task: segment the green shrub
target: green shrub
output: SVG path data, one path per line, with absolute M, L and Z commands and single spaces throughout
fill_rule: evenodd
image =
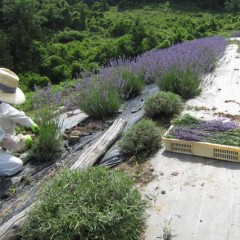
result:
M 60 134 L 60 129 L 58 125 L 58 121 L 56 119 L 52 119 L 44 122 L 44 120 L 39 124 L 40 128 L 37 138 L 33 143 L 32 147 L 30 151 L 30 155 L 33 159 L 34 162 L 49 162 L 55 160 L 59 157 L 61 156 L 62 150 L 62 138 Z M 41 117 L 43 120 L 42 116 Z
M 33 143 L 32 147 L 30 151 L 30 155 L 34 160 L 34 162 L 46 162 L 54 160 L 60 156 L 62 151 L 62 141 L 61 126 L 59 117 L 55 113 L 61 103 L 62 94 L 59 92 L 55 94 L 52 89 L 48 86 L 47 88 L 43 89 L 38 89 L 33 97 L 32 102 L 34 106 L 35 112 L 35 120 L 38 124 L 40 128 L 37 138 Z
M 133 180 L 123 172 L 119 171 L 111 171 L 101 167 L 95 167 L 81 171 L 77 170 L 63 170 L 49 181 L 40 193 L 39 200 L 27 216 L 26 223 L 24 224 L 22 234 L 24 239 L 37 239 L 41 240 L 50 239 L 66 240 L 85 239 L 119 239 L 130 240 L 139 239 L 139 237 L 143 222 L 143 216 L 145 208 L 145 203 L 137 190 L 133 188 Z
M 198 75 L 190 66 L 184 70 L 180 70 L 178 67 L 174 66 L 168 70 L 158 82 L 159 89 L 163 91 L 169 91 L 179 95 L 184 99 L 189 99 L 194 97 L 200 94 L 201 90 L 200 85 L 200 80 Z
M 37 86 L 41 87 L 45 87 L 50 83 L 50 79 L 48 77 L 44 76 L 42 76 L 39 74 L 31 72 L 26 72 L 28 73 L 20 74 L 21 84 L 24 85 L 23 88 L 25 90 L 34 90 L 34 87 Z M 25 89 L 26 87 L 28 89 Z M 25 88 L 24 87 L 25 85 Z
M 83 40 L 85 36 L 81 32 L 72 30 L 70 29 L 65 29 L 64 31 L 60 32 L 55 36 L 57 41 L 61 43 L 67 43 L 73 41 L 81 41 Z
M 119 143 L 119 145 L 122 151 L 125 152 L 135 155 L 139 159 L 146 158 L 148 157 L 160 148 L 161 144 L 161 134 L 160 130 L 152 120 L 144 119 L 138 123 L 129 128 L 122 138 Z
M 127 99 L 133 98 L 139 95 L 144 87 L 144 81 L 145 81 L 144 77 L 144 73 L 139 71 L 137 72 L 127 68 L 125 68 L 122 72 L 122 77 L 124 81 L 124 85 L 123 89 L 126 100 Z
M 167 116 L 171 116 L 175 114 L 179 114 L 183 108 L 183 104 L 182 100 L 180 96 L 173 93 L 169 92 L 160 91 L 146 99 L 144 106 L 147 115 L 151 117 Z
M 80 83 L 80 87 L 77 94 L 75 96 L 76 101 L 79 108 L 83 111 L 90 116 L 94 118 L 100 119 L 112 116 L 117 113 L 122 103 L 121 94 L 117 88 L 115 82 L 111 78 L 105 79 L 101 79 L 97 76 L 93 76 L 89 79 Z

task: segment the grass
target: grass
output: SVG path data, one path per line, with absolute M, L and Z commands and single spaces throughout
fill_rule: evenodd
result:
M 81 171 L 77 170 L 64 170 L 50 180 L 44 187 L 40 193 L 38 201 L 28 215 L 22 231 L 23 239 L 37 239 L 41 240 L 46 239 L 71 240 L 80 239 L 114 239 L 137 240 L 142 229 L 146 202 L 142 200 L 140 194 L 134 187 L 132 178 L 120 171 L 111 171 L 105 168 L 99 167 L 95 167 Z

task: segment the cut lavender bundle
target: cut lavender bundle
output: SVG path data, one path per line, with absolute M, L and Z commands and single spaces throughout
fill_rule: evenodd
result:
M 178 139 L 182 140 L 193 141 L 203 141 L 205 134 L 203 132 L 191 129 L 179 127 L 174 127 L 170 132 L 169 134 L 173 136 Z
M 196 129 L 200 130 L 213 132 L 216 131 L 226 131 L 231 130 L 237 128 L 237 124 L 231 121 L 226 121 L 228 122 L 219 119 L 217 120 L 213 120 L 201 123 Z

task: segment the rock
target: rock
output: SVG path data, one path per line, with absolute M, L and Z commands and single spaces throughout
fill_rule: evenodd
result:
M 69 145 L 73 145 L 77 143 L 80 139 L 80 138 L 81 137 L 77 136 L 70 135 L 68 139 Z
M 83 134 L 79 131 L 75 130 L 74 129 L 71 133 L 72 136 L 81 136 Z
M 64 140 L 68 140 L 68 135 L 67 134 L 63 134 L 63 138 Z
M 166 194 L 166 191 L 162 190 L 161 193 L 162 194 L 164 194 L 162 195 Z

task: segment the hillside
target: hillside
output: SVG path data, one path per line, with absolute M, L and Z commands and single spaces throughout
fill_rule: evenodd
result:
M 83 71 L 95 71 L 102 65 L 107 65 L 110 59 L 122 57 L 132 58 L 153 48 L 165 48 L 177 43 L 207 36 L 220 35 L 228 36 L 234 31 L 239 29 L 239 16 L 225 11 L 223 1 L 202 1 L 193 6 L 189 0 L 177 4 L 173 1 L 140 1 L 137 5 L 132 1 L 76 1 L 64 0 L 60 1 L 50 0 L 39 1 L 35 0 L 10 1 L 0 1 L 0 17 L 1 21 L 0 34 L 0 49 L 1 53 L 0 66 L 9 68 L 15 71 L 21 78 L 21 88 L 26 91 L 33 90 L 34 85 L 45 86 L 49 82 L 56 84 L 79 77 Z

